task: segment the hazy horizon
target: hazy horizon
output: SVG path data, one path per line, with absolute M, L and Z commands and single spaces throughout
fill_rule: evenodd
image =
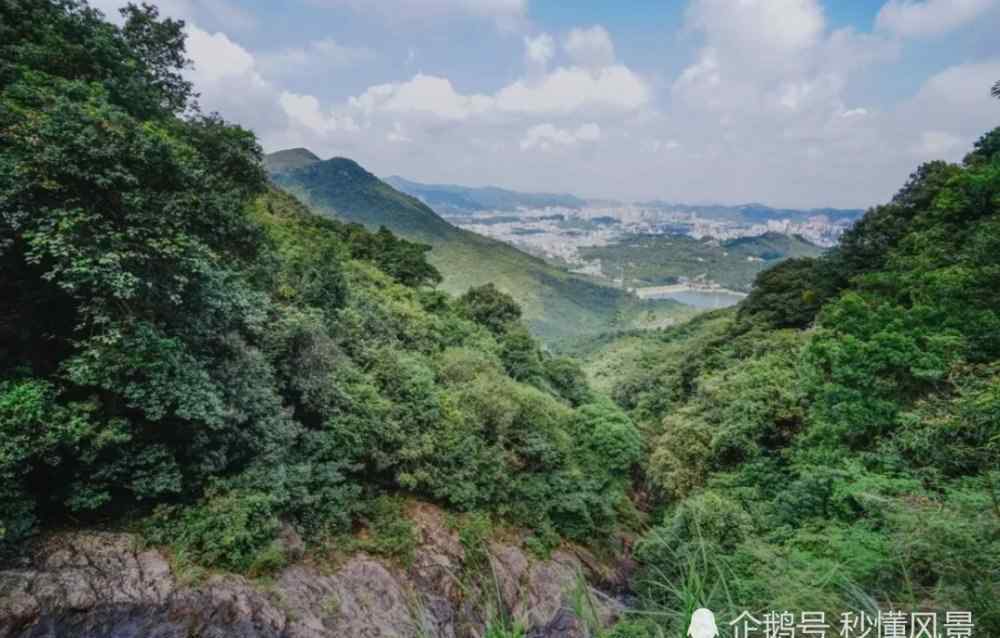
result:
M 1000 75 L 1000 51 L 994 36 L 1000 24 L 998 0 L 898 0 L 838 3 L 827 0 L 747 0 L 736 5 L 720 0 L 693 0 L 681 3 L 635 2 L 569 8 L 533 0 L 388 0 L 374 4 L 344 0 L 300 0 L 275 6 L 240 0 L 162 0 L 161 12 L 187 20 L 189 54 L 196 65 L 190 72 L 204 107 L 255 130 L 267 152 L 303 145 L 322 156 L 346 155 L 378 175 L 400 175 L 419 182 L 498 186 L 524 192 L 567 192 L 588 198 L 698 202 L 760 202 L 786 208 L 864 208 L 889 198 L 919 162 L 935 159 L 960 160 L 977 137 L 1000 122 L 1000 111 L 988 90 Z M 96 0 L 93 4 L 113 16 L 119 0 Z

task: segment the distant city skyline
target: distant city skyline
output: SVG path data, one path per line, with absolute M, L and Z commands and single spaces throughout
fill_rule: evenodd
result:
M 810 0 L 694 0 L 683 2 L 572 3 L 529 0 L 292 0 L 281 4 L 242 0 L 160 0 L 161 12 L 187 21 L 191 76 L 204 107 L 255 130 L 267 151 L 304 145 L 323 157 L 346 155 L 379 175 L 398 175 L 425 182 L 492 185 L 523 191 L 567 192 L 590 198 L 734 203 L 760 201 L 776 207 L 866 207 L 888 199 L 918 163 L 933 159 L 959 160 L 979 135 L 1000 123 L 1000 102 L 990 99 L 989 87 L 1000 78 L 1000 0 L 904 0 L 841 2 Z M 95 0 L 94 4 L 114 19 L 119 0 Z

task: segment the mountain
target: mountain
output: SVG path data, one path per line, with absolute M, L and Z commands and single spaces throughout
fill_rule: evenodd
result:
M 757 202 L 736 205 L 670 203 L 657 200 L 636 203 L 640 207 L 657 209 L 667 212 L 690 212 L 704 218 L 725 221 L 751 223 L 763 223 L 785 219 L 804 220 L 814 216 L 824 215 L 833 222 L 854 222 L 861 218 L 865 211 L 861 209 L 847 209 L 825 208 L 803 209 L 775 208 Z
M 416 198 L 443 214 L 451 216 L 467 215 L 482 211 L 515 211 L 521 208 L 532 208 L 559 207 L 579 209 L 589 206 L 614 206 L 622 203 L 612 200 L 585 200 L 570 194 L 525 193 L 494 187 L 470 187 L 448 184 L 428 184 L 412 181 L 399 176 L 384 178 L 387 183 L 400 191 Z M 675 203 L 658 200 L 635 203 L 641 207 L 657 209 L 667 212 L 694 212 L 700 217 L 722 221 L 749 223 L 763 223 L 785 219 L 802 220 L 821 215 L 826 217 L 832 222 L 844 222 L 851 223 L 861 218 L 865 211 L 861 209 L 815 208 L 809 209 L 776 208 L 756 202 L 735 205 Z
M 607 276 L 620 276 L 623 272 L 631 287 L 670 285 L 682 278 L 693 279 L 701 277 L 733 290 L 748 291 L 758 273 L 785 259 L 797 257 L 814 257 L 823 253 L 824 249 L 799 236 L 769 232 L 759 236 L 745 237 L 728 240 L 696 239 L 686 235 L 638 235 L 626 237 L 617 243 L 580 249 L 581 256 L 589 260 L 600 260 L 602 268 Z
M 647 305 L 626 292 L 585 276 L 568 272 L 501 242 L 453 226 L 418 199 L 397 190 L 348 158 L 335 158 L 271 172 L 276 184 L 298 196 L 316 211 L 345 221 L 359 223 L 373 230 L 383 225 L 404 238 L 432 245 L 429 261 L 445 276 L 441 288 L 450 293 L 460 294 L 469 288 L 492 282 L 513 296 L 522 307 L 525 319 L 537 335 L 550 341 L 605 330 L 611 322 L 639 314 L 637 308 L 667 311 L 677 307 L 667 304 Z M 285 165 L 291 150 L 275 154 L 281 165 Z M 291 158 L 307 157 L 298 150 Z M 268 167 L 277 165 L 269 155 Z
M 795 257 L 815 257 L 825 252 L 823 248 L 798 235 L 790 235 L 774 232 L 767 232 L 762 235 L 737 238 L 723 241 L 720 245 L 723 250 L 737 257 L 749 257 L 756 258 L 766 261 L 772 261 Z
M 265 156 L 265 166 L 270 173 L 276 173 L 301 168 L 321 161 L 320 158 L 307 149 L 301 148 L 288 149 L 276 152 Z
M 524 193 L 493 187 L 471 187 L 443 184 L 424 184 L 408 180 L 398 176 L 392 176 L 384 180 L 398 190 L 419 199 L 427 205 L 448 215 L 463 215 L 483 211 L 514 211 L 520 208 L 531 208 L 560 207 L 578 209 L 586 205 L 586 201 L 569 194 L 533 193 Z

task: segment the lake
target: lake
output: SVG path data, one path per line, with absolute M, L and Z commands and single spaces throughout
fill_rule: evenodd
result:
M 744 295 L 729 292 L 715 291 L 689 290 L 679 291 L 656 295 L 656 298 L 661 298 L 672 299 L 693 307 L 709 309 L 729 307 L 737 304 L 744 299 Z

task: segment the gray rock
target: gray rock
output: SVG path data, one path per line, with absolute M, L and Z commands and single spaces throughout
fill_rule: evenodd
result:
M 463 570 L 464 551 L 455 533 L 446 526 L 443 512 L 421 503 L 410 512 L 422 540 L 411 566 L 405 569 L 361 553 L 353 556 L 331 572 L 301 561 L 288 567 L 264 586 L 237 575 L 215 575 L 198 584 L 182 584 L 161 552 L 140 548 L 131 535 L 100 532 L 78 532 L 53 535 L 35 549 L 30 562 L 0 571 L 0 638 L 321 638 L 457 638 L 482 636 L 487 621 L 501 605 L 507 617 L 520 621 L 535 637 L 584 638 L 588 633 L 573 613 L 570 595 L 588 566 L 572 553 L 555 551 L 550 561 L 535 560 L 514 544 L 492 544 L 490 587 L 478 586 Z M 287 554 L 301 558 L 306 547 L 290 527 L 279 538 Z M 606 597 L 596 596 L 603 625 L 612 624 L 618 611 Z

